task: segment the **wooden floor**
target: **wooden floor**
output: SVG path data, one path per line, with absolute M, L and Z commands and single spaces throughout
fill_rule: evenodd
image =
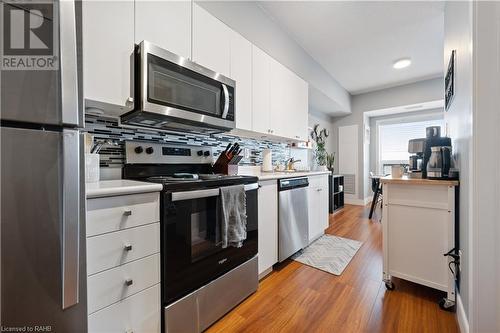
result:
M 382 281 L 382 228 L 375 214 L 373 220 L 368 219 L 368 208 L 360 206 L 346 206 L 342 211 L 330 216 L 330 226 L 327 233 L 362 241 L 363 245 L 340 277 L 332 275 L 294 261 L 287 261 L 281 265 L 261 282 L 258 291 L 209 328 L 207 332 L 406 332 L 459 332 L 454 313 L 445 312 L 439 309 L 437 302 L 444 294 L 435 290 L 400 280 L 394 279 L 396 287 L 395 291 L 387 291 Z

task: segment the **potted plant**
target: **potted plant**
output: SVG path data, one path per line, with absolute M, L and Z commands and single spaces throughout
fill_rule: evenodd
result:
M 318 165 L 321 170 L 327 170 L 327 153 L 325 147 L 326 139 L 329 135 L 329 131 L 324 128 L 320 130 L 319 128 L 319 124 L 315 124 L 313 128 L 311 135 L 312 140 L 316 143 L 315 153 L 316 161 Z
M 327 153 L 327 166 L 328 170 L 334 173 L 334 166 L 335 158 L 335 154 L 334 152 L 332 153 Z

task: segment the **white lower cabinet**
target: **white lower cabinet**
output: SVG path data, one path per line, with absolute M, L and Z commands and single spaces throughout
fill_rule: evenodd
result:
M 160 284 L 156 285 L 116 303 L 108 307 L 89 315 L 88 322 L 88 333 L 160 333 Z
M 87 290 L 88 296 L 88 310 L 89 314 L 101 309 L 122 299 L 128 297 L 154 285 L 160 283 L 160 254 L 158 253 L 151 256 L 93 275 L 88 278 Z
M 270 180 L 268 181 L 261 181 L 258 196 L 258 269 L 259 275 L 268 270 L 278 261 L 278 201 L 277 180 Z
M 309 241 L 310 243 L 324 234 L 326 228 L 328 228 L 329 222 L 328 192 L 328 175 L 309 176 L 309 191 L 308 195 L 309 221 Z
M 88 332 L 125 333 L 160 333 L 160 244 L 159 193 L 145 193 L 87 199 L 87 221 L 90 227 L 87 236 L 87 270 Z

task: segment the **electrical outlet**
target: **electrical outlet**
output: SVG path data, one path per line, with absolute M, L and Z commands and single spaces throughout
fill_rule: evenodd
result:
M 459 264 L 458 266 L 460 273 L 461 271 L 462 255 L 462 250 L 459 249 L 458 253 L 459 257 Z

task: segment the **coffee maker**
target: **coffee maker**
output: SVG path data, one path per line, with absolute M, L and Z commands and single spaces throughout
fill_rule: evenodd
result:
M 441 137 L 440 128 L 439 126 L 432 126 L 426 128 L 426 132 L 425 147 L 423 155 L 422 168 L 421 166 L 422 172 L 422 178 L 428 178 L 427 171 L 427 166 L 431 157 L 432 147 L 451 147 L 451 139 L 447 137 Z
M 422 171 L 425 166 L 423 163 L 423 156 L 425 151 L 425 147 L 426 139 L 424 138 L 415 139 L 409 140 L 408 145 L 408 153 L 412 154 L 409 158 L 409 178 L 422 178 Z

